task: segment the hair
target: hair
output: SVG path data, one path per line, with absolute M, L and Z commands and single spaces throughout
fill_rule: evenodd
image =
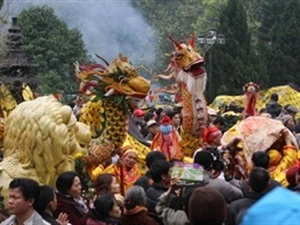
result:
M 219 153 L 217 148 L 215 147 L 207 147 L 201 151 L 197 152 L 194 158 L 194 163 L 196 163 L 202 166 L 203 166 L 204 169 L 208 171 L 211 169 L 215 170 L 216 171 L 221 172 L 224 168 L 225 167 L 223 158 L 221 154 Z
M 9 185 L 9 189 L 12 189 L 19 188 L 23 196 L 26 201 L 30 199 L 34 199 L 34 203 L 36 201 L 39 195 L 40 190 L 40 186 L 39 185 L 35 180 L 27 178 L 16 178 L 11 181 Z
M 166 156 L 164 155 L 165 154 L 159 151 L 152 151 L 150 152 L 146 155 L 146 160 L 145 158 L 147 168 L 149 168 L 150 169 L 152 164 L 156 161 L 159 160 L 166 160 Z
M 266 108 L 262 108 L 259 110 L 259 114 L 266 113 L 268 113 Z
M 113 179 L 114 175 L 112 174 L 101 174 L 98 178 L 96 182 L 95 183 L 95 189 L 97 194 L 100 195 L 108 193 L 110 193 L 111 187 L 111 186 Z
M 225 120 L 224 117 L 220 116 L 217 116 L 213 122 L 212 121 L 213 125 L 221 124 L 219 125 L 224 126 L 227 124 L 225 124 Z
M 252 190 L 257 193 L 261 193 L 266 189 L 270 179 L 270 176 L 267 170 L 263 168 L 257 167 L 251 170 L 248 183 Z
M 200 187 L 195 189 L 192 194 L 189 201 L 188 217 L 192 225 L 220 225 L 224 223 L 226 212 L 226 208 L 227 206 L 224 197 L 215 189 L 211 187 L 203 186 L 205 187 Z
M 164 160 L 157 160 L 151 165 L 150 169 L 150 173 L 152 180 L 156 183 L 160 182 L 162 178 L 161 177 L 162 175 L 167 174 L 168 174 L 171 167 L 171 165 L 168 161 Z
M 277 93 L 272 93 L 270 99 L 276 101 L 278 101 L 279 97 Z
M 167 115 L 171 118 L 169 119 L 173 119 L 174 116 L 179 115 L 180 115 L 180 112 L 175 110 L 173 110 L 167 113 Z
M 47 185 L 44 185 L 40 187 L 40 192 L 38 197 L 34 205 L 34 209 L 40 214 L 45 211 L 49 203 L 54 200 L 55 196 L 54 189 L 51 187 Z
M 124 205 L 127 210 L 129 210 L 134 208 L 137 206 L 145 206 L 146 204 L 147 199 L 146 194 L 143 188 L 139 186 L 134 186 L 130 188 L 129 188 L 126 193 L 125 196 L 125 201 Z
M 253 154 L 251 159 L 253 163 L 255 166 L 256 167 L 261 167 L 265 169 L 268 169 L 270 161 L 270 157 L 269 156 L 266 152 L 262 151 L 258 151 Z
M 154 118 L 155 115 L 151 112 L 147 112 L 144 116 L 144 121 L 147 122 L 153 118 Z
M 110 217 L 109 213 L 111 212 L 113 208 L 116 203 L 116 200 L 113 194 L 106 194 L 99 196 L 94 202 L 94 210 L 93 208 L 90 212 L 90 216 L 93 220 L 94 219 L 102 221 Z
M 69 189 L 72 187 L 73 183 L 75 177 L 79 177 L 79 176 L 76 172 L 72 171 L 67 171 L 69 172 L 65 172 L 58 176 L 56 183 L 56 187 L 59 192 L 63 194 L 68 194 Z

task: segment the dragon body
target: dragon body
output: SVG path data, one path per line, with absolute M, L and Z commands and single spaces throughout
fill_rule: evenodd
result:
M 131 65 L 126 57 L 119 55 L 119 59 L 114 59 L 110 64 L 102 58 L 98 56 L 104 61 L 105 65 L 95 64 L 88 66 L 79 66 L 79 64 L 75 64 L 75 71 L 77 76 L 81 82 L 81 90 L 82 94 L 88 96 L 88 100 L 81 110 L 80 122 L 86 124 L 90 127 L 93 137 L 89 148 L 90 156 L 87 160 L 87 168 L 92 170 L 98 165 L 103 163 L 108 160 L 118 152 L 125 143 L 130 144 L 134 143 L 134 147 L 137 141 L 133 138 L 128 136 L 128 117 L 131 109 L 137 107 L 140 101 L 146 97 L 150 88 L 150 82 L 141 76 L 140 76 L 136 68 Z
M 182 125 L 184 132 L 182 135 L 182 140 L 181 144 L 185 156 L 192 156 L 195 150 L 201 146 L 201 136 L 203 128 L 206 126 L 207 120 L 206 100 L 204 94 L 206 83 L 206 73 L 203 66 L 204 64 L 204 59 L 195 49 L 195 38 L 193 34 L 190 39 L 185 43 L 181 43 L 170 37 L 169 38 L 173 43 L 175 50 L 171 55 L 171 61 L 166 71 L 171 71 L 170 75 L 161 75 L 163 74 L 156 75 L 156 78 L 169 79 L 175 78 L 177 85 L 172 85 L 172 89 L 162 88 L 155 92 L 166 92 L 171 94 L 180 93 L 182 98 L 182 116 L 183 118 Z

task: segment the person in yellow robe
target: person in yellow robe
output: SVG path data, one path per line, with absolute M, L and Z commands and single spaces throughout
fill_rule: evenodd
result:
M 116 178 L 118 183 L 120 184 L 121 194 L 124 195 L 127 190 L 134 185 L 135 181 L 141 176 L 140 171 L 139 173 L 137 165 L 138 159 L 138 154 L 136 150 L 132 147 L 131 146 L 127 146 L 122 149 L 122 154 L 120 158 L 116 164 L 112 164 L 107 167 L 103 170 L 103 173 L 109 173 L 113 174 Z

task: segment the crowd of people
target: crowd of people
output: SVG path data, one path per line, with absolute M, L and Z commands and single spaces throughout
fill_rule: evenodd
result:
M 210 177 L 204 182 L 192 185 L 179 185 L 179 180 L 171 176 L 172 169 L 182 158 L 173 157 L 162 150 L 152 145 L 160 133 L 169 134 L 172 130 L 171 143 L 176 139 L 180 144 L 182 134 L 181 119 L 181 107 L 172 108 L 154 108 L 146 112 L 141 109 L 134 110 L 131 118 L 132 124 L 153 149 L 146 156 L 147 171 L 143 174 L 138 168 L 138 154 L 136 150 L 129 146 L 123 149 L 120 157 L 113 158 L 107 165 L 99 165 L 100 176 L 91 178 L 94 190 L 91 196 L 83 195 L 81 180 L 79 174 L 73 171 L 64 172 L 58 176 L 55 188 L 45 185 L 40 185 L 34 180 L 27 178 L 17 178 L 10 183 L 7 210 L 2 209 L 0 219 L 0 225 L 27 225 L 31 224 L 76 225 L 222 225 L 248 225 L 252 224 L 273 225 L 300 225 L 300 165 L 296 164 L 284 172 L 289 185 L 284 187 L 270 176 L 271 157 L 266 151 L 256 151 L 251 158 L 252 166 L 246 179 L 237 180 L 229 173 L 225 161 L 220 154 L 221 140 L 223 133 L 227 130 L 225 118 L 218 112 L 212 109 L 208 109 L 208 125 L 203 138 L 205 145 L 200 149 L 196 151 L 192 159 L 194 163 L 200 165 Z M 290 105 L 283 107 L 278 103 L 278 97 L 275 93 L 264 109 L 257 114 L 280 120 L 286 128 L 294 134 L 299 144 L 300 138 L 300 126 L 295 117 L 299 110 Z M 231 105 L 230 110 L 234 111 L 235 107 Z

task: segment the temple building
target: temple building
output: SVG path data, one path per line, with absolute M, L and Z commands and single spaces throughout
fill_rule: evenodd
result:
M 22 88 L 24 84 L 28 84 L 34 90 L 36 87 L 35 77 L 33 72 L 33 68 L 39 66 L 38 63 L 34 62 L 31 58 L 22 48 L 22 35 L 21 30 L 17 22 L 17 18 L 13 16 L 11 26 L 8 30 L 8 33 L 6 37 L 4 46 L 1 51 L 3 51 L 2 54 L 3 55 L 0 60 L 0 82 L 4 84 L 11 92 L 17 101 L 18 103 L 23 101 L 21 94 Z

